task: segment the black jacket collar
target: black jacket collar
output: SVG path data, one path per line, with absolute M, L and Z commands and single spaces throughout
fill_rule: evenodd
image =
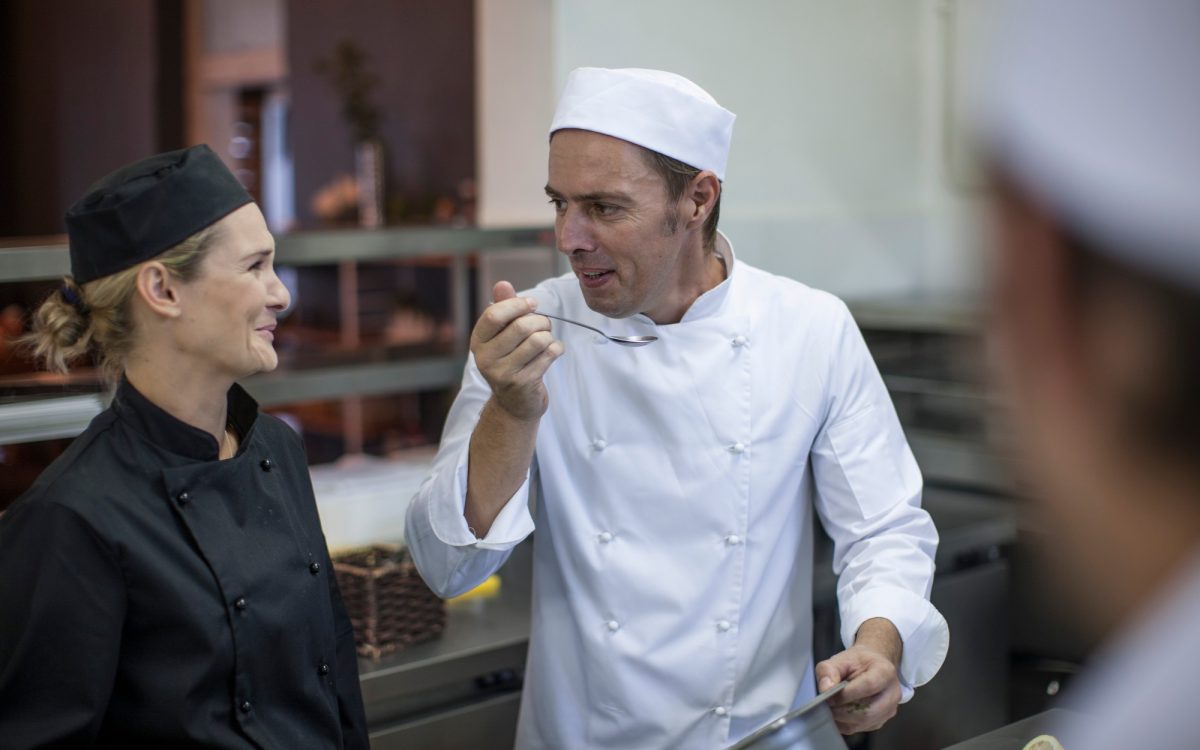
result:
M 173 453 L 201 461 L 216 461 L 219 456 L 219 444 L 214 436 L 203 430 L 179 420 L 152 402 L 135 388 L 126 378 L 122 377 L 112 403 L 112 409 L 118 417 L 153 443 Z M 239 453 L 244 449 L 258 413 L 258 404 L 241 386 L 234 384 L 227 393 L 227 421 L 240 439 Z

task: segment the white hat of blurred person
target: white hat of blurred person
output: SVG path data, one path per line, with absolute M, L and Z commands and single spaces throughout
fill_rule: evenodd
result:
M 987 145 L 1009 175 L 1084 239 L 1121 262 L 1190 287 L 1200 288 L 1200 3 L 1195 0 L 1010 0 L 996 42 L 998 51 L 987 70 L 980 122 Z
M 669 72 L 635 68 L 613 69 L 582 67 L 570 72 L 551 125 L 550 134 L 562 129 L 582 129 L 607 135 L 636 144 L 702 170 L 711 170 L 724 182 L 735 115 L 719 105 L 713 97 L 690 80 Z

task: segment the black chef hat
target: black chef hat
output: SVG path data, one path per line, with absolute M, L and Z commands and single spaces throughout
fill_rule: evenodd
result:
M 66 221 L 69 239 L 72 275 L 79 285 L 115 273 L 158 255 L 251 201 L 251 196 L 208 146 L 200 145 L 156 155 L 121 168 L 98 181 L 67 212 Z

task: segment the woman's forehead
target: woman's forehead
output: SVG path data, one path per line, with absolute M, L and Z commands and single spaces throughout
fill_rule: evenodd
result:
M 274 239 L 267 226 L 261 211 L 256 204 L 250 203 L 239 208 L 224 218 L 214 226 L 217 243 L 222 246 L 228 246 L 238 251 L 246 251 L 270 249 L 274 247 Z

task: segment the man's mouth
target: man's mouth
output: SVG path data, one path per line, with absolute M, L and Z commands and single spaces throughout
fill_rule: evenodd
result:
M 597 289 L 606 285 L 615 274 L 614 270 L 598 269 L 577 269 L 576 272 L 579 276 L 580 282 L 585 288 Z

